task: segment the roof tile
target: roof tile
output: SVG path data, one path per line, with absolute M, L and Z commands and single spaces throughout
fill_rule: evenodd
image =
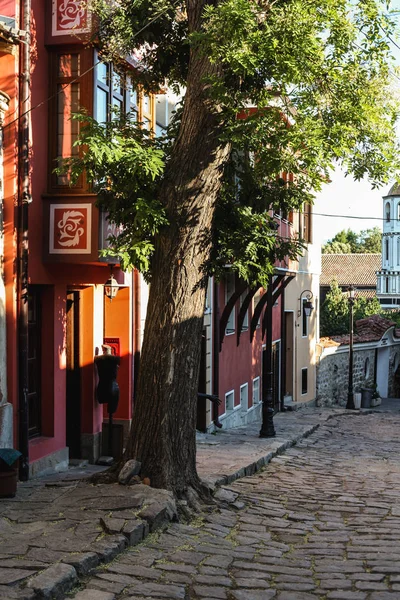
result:
M 320 285 L 330 285 L 335 278 L 340 286 L 352 285 L 356 286 L 376 286 L 376 271 L 381 270 L 381 254 L 358 254 L 321 254 L 322 261 Z

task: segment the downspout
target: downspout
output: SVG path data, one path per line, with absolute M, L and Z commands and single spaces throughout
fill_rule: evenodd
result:
M 219 302 L 219 285 L 214 276 L 213 287 L 213 361 L 213 394 L 215 397 L 219 397 L 219 364 L 220 342 L 220 325 Z M 212 402 L 212 417 L 214 425 L 218 428 L 223 427 L 219 420 L 219 402 Z
M 134 325 L 133 348 L 134 353 L 133 366 L 134 371 L 133 374 L 133 402 L 136 397 L 140 362 L 141 344 L 141 295 L 140 274 L 137 269 L 134 269 L 133 274 L 133 295 Z
M 283 411 L 285 410 L 284 404 L 284 400 L 286 389 L 286 372 L 287 368 L 286 364 L 287 356 L 286 358 L 287 350 L 287 332 L 286 328 L 285 307 L 285 287 L 283 287 L 280 298 L 281 318 L 281 342 L 282 346 L 281 355 L 282 358 L 281 363 L 281 375 L 280 398 L 280 410 Z
M 17 272 L 18 347 L 18 412 L 19 450 L 22 455 L 20 459 L 19 476 L 21 481 L 27 481 L 29 477 L 29 442 L 28 429 L 29 425 L 28 404 L 28 206 L 31 199 L 30 184 L 29 142 L 30 108 L 30 27 L 31 4 L 30 0 L 20 0 L 20 27 L 25 33 L 25 40 L 20 46 L 19 134 L 18 189 L 18 208 L 17 237 L 18 249 Z

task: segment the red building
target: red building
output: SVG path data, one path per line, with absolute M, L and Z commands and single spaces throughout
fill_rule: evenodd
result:
M 113 274 L 120 285 L 118 294 L 112 301 L 103 293 L 110 274 L 110 261 L 100 257 L 111 231 L 106 216 L 99 211 L 84 175 L 71 187 L 69 177 L 54 172 L 58 159 L 74 154 L 79 125 L 70 116 L 82 108 L 101 122 L 111 119 L 113 107 L 138 113 L 138 119 L 153 131 L 165 126 L 170 107 L 164 100 L 141 93 L 135 85 L 135 69 L 122 78 L 111 65 L 100 62 L 95 48 L 85 44 L 90 28 L 90 17 L 78 0 L 2 0 L 0 14 L 0 123 L 2 130 L 0 162 L 1 203 L 0 248 L 3 259 L 0 268 L 0 446 L 15 445 L 22 453 L 21 478 L 66 467 L 70 458 L 95 461 L 101 456 L 107 415 L 95 396 L 96 380 L 94 357 L 107 342 L 120 357 L 119 375 L 120 401 L 114 420 L 116 426 L 115 453 L 121 452 L 130 425 L 135 379 L 135 359 L 139 355 L 146 289 L 138 274 L 124 274 L 115 263 Z M 199 400 L 198 427 L 204 430 L 220 422 L 227 428 L 260 418 L 262 399 L 268 389 L 276 409 L 282 406 L 285 361 L 282 343 L 284 339 L 284 290 L 294 274 L 293 265 L 278 264 L 268 293 L 248 288 L 229 273 L 221 285 L 210 284 L 204 323 L 204 341 L 199 392 L 222 399 L 219 407 L 203 397 Z M 292 226 L 278 215 L 281 235 L 292 234 Z M 262 370 L 269 364 L 270 378 Z
M 86 11 L 74 0 L 32 0 L 32 4 L 8 0 L 2 3 L 0 21 L 3 41 L 0 47 L 0 91 L 8 102 L 3 119 L 3 157 L 4 267 L 7 349 L 7 405 L 13 405 L 14 443 L 25 455 L 30 474 L 67 466 L 69 458 L 85 458 L 94 462 L 101 453 L 101 435 L 104 415 L 103 408 L 95 399 L 95 375 L 93 360 L 106 340 L 121 357 L 119 373 L 120 399 L 114 422 L 122 424 L 126 435 L 132 409 L 132 361 L 135 338 L 133 312 L 136 290 L 132 277 L 114 269 L 114 276 L 122 286 L 112 303 L 104 294 L 104 284 L 110 276 L 110 267 L 98 254 L 105 247 L 109 226 L 105 215 L 99 212 L 84 177 L 71 187 L 68 176 L 55 175 L 54 170 L 58 159 L 75 152 L 73 145 L 78 133 L 77 123 L 70 119 L 71 114 L 83 107 L 103 121 L 110 117 L 110 106 L 133 107 L 153 126 L 153 99 L 139 96 L 131 81 L 122 83 L 109 65 L 98 64 L 97 52 L 83 43 L 90 23 Z M 31 94 L 24 97 L 23 80 Z M 27 133 L 29 141 L 29 152 L 23 142 Z

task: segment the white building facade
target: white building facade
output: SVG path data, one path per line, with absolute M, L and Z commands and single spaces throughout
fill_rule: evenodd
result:
M 382 265 L 381 270 L 377 272 L 377 296 L 383 309 L 398 309 L 400 306 L 400 184 L 396 183 L 390 190 L 388 195 L 383 197 L 383 224 L 382 247 Z

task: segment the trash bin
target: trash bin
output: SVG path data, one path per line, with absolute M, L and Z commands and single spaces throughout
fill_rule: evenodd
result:
M 371 406 L 371 402 L 372 398 L 373 390 L 369 388 L 361 388 L 361 408 L 370 408 Z

